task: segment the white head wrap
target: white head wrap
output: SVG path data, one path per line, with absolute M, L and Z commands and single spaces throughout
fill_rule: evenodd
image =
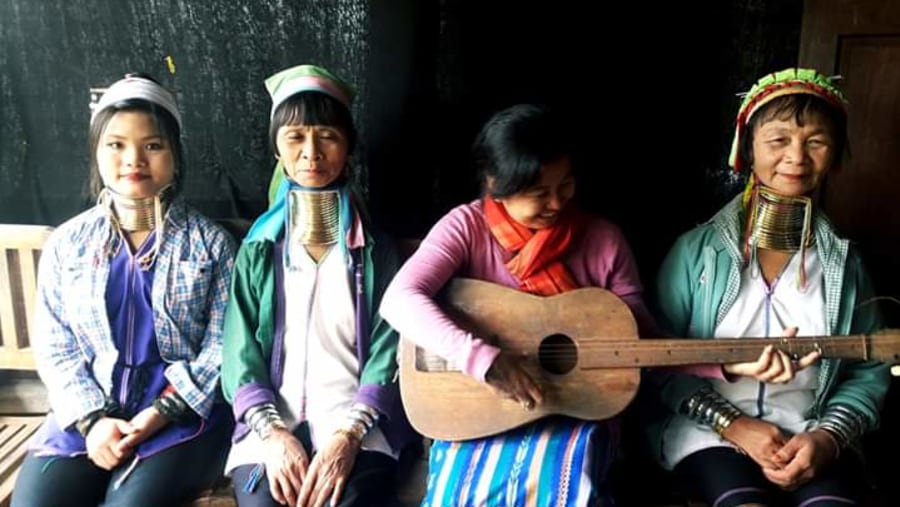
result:
M 162 86 L 146 78 L 132 76 L 123 78 L 109 87 L 92 110 L 91 117 L 91 124 L 101 110 L 119 102 L 131 99 L 143 99 L 164 108 L 175 118 L 180 130 L 182 126 L 182 120 L 173 95 Z

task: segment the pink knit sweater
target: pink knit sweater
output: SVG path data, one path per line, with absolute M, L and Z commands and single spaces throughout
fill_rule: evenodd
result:
M 510 256 L 494 239 L 485 220 L 481 200 L 456 207 L 444 216 L 431 230 L 420 246 L 396 275 L 384 295 L 380 310 L 383 317 L 404 336 L 414 340 L 419 345 L 451 361 L 481 382 L 499 350 L 453 323 L 434 302 L 433 298 L 449 279 L 456 277 L 475 278 L 518 289 L 520 283 L 505 266 Z M 656 336 L 656 327 L 642 300 L 642 288 L 634 259 L 624 237 L 618 227 L 606 220 L 591 218 L 582 236 L 569 250 L 563 261 L 579 285 L 605 288 L 620 297 L 631 309 L 636 319 L 642 336 Z

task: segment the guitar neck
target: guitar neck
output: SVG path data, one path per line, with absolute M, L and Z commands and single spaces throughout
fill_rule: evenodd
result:
M 711 339 L 653 339 L 631 340 L 592 340 L 581 344 L 584 353 L 580 353 L 581 360 L 580 364 L 582 369 L 609 368 L 627 368 L 657 366 L 676 366 L 698 364 L 747 362 L 756 360 L 765 346 L 771 344 L 793 357 L 799 358 L 818 349 L 825 358 L 867 359 L 892 362 L 897 361 L 900 335 L 893 333 L 873 337 L 866 335 L 800 337 L 784 339 L 733 339 L 729 338 Z

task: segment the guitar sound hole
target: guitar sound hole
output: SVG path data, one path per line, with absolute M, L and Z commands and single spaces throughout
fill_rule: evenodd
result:
M 539 347 L 538 356 L 539 363 L 543 369 L 551 373 L 561 375 L 570 372 L 575 366 L 577 362 L 577 348 L 573 340 L 567 336 L 562 334 L 554 334 L 543 339 Z

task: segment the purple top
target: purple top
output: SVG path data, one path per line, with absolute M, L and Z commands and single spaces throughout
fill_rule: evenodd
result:
M 160 356 L 153 324 L 151 296 L 154 269 L 141 270 L 134 259 L 152 247 L 154 232 L 140 247 L 135 257 L 131 256 L 124 244 L 120 246 L 118 254 L 111 260 L 110 273 L 106 289 L 106 308 L 118 357 L 113 370 L 113 397 L 120 405 L 123 415 L 130 417 L 149 405 L 165 386 L 167 382 L 163 374 L 164 366 Z
M 417 339 L 419 345 L 460 365 L 464 372 L 482 381 L 488 369 L 499 352 L 497 348 L 458 326 L 440 310 L 433 298 L 451 277 L 461 276 L 483 280 L 518 289 L 521 284 L 509 271 L 506 265 L 511 256 L 494 238 L 485 219 L 481 201 L 477 200 L 454 208 L 434 226 L 416 251 L 397 274 L 385 293 L 380 310 L 384 318 L 403 335 Z M 634 259 L 624 237 L 618 227 L 602 218 L 590 217 L 582 234 L 569 249 L 562 259 L 579 286 L 605 288 L 620 297 L 630 308 L 637 322 L 641 336 L 656 335 L 656 326 L 641 297 L 642 287 Z
M 154 328 L 151 293 L 155 269 L 142 270 L 136 260 L 154 245 L 155 231 L 146 239 L 135 254 L 122 242 L 117 254 L 111 261 L 106 293 L 106 306 L 113 339 L 118 355 L 113 372 L 113 392 L 110 396 L 121 406 L 121 417 L 127 420 L 151 405 L 169 382 L 164 375 L 166 364 L 161 357 Z M 212 424 L 206 424 L 198 417 L 192 422 L 184 424 L 169 424 L 147 440 L 138 445 L 137 454 L 144 458 L 199 435 L 228 412 L 217 404 L 210 416 Z M 86 453 L 85 441 L 75 428 L 60 429 L 51 411 L 35 445 L 39 454 L 72 456 Z

